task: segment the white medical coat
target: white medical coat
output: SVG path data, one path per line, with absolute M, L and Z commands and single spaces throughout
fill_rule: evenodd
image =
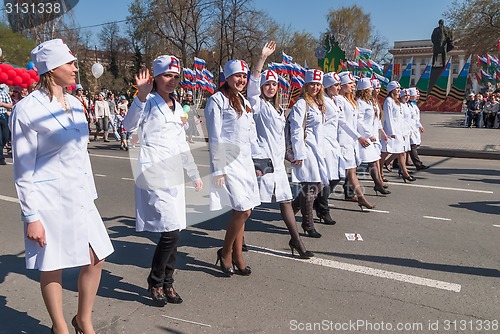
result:
M 224 96 L 222 92 L 217 92 L 208 99 L 204 110 L 208 134 L 211 163 L 211 170 L 212 176 L 225 175 L 225 184 L 221 187 L 216 187 L 213 183 L 213 176 L 210 185 L 210 210 L 219 210 L 226 206 L 238 211 L 244 211 L 252 209 L 261 204 L 257 179 L 252 158 L 262 156 L 258 145 L 256 128 L 250 103 L 240 94 L 243 105 L 243 111 L 241 115 L 231 106 L 228 98 Z
M 103 259 L 114 251 L 105 227 L 94 203 L 97 195 L 87 149 L 88 137 L 88 124 L 85 117 L 82 104 L 74 97 L 66 94 L 67 101 L 73 113 L 66 113 L 55 98 L 51 101 L 46 93 L 36 90 L 15 105 L 10 120 L 10 128 L 12 132 L 12 148 L 14 163 L 14 178 L 21 207 L 22 221 L 26 224 L 40 220 L 45 230 L 47 244 L 41 248 L 36 241 L 25 239 L 27 268 L 48 271 L 90 264 L 89 244 L 99 259 Z
M 398 105 L 391 97 L 387 97 L 384 102 L 383 109 L 383 115 L 384 123 L 383 127 L 386 134 L 389 138 L 387 142 L 382 141 L 382 151 L 392 153 L 401 153 L 405 151 L 403 138 L 404 134 L 404 117 L 401 105 Z M 395 138 L 391 138 L 394 134 Z
M 250 77 L 247 88 L 247 98 L 252 107 L 254 119 L 256 126 L 258 144 L 265 157 L 271 159 L 274 167 L 274 172 L 258 177 L 260 196 L 261 201 L 265 203 L 270 203 L 274 194 L 277 202 L 280 202 L 293 199 L 284 162 L 285 150 L 285 139 L 284 132 L 286 120 L 284 112 L 278 112 L 272 104 L 260 97 L 260 75 L 259 78 Z
M 132 132 L 138 130 L 141 146 L 135 178 L 136 226 L 137 231 L 165 232 L 186 229 L 186 222 L 184 169 L 186 169 L 189 179 L 195 180 L 200 178 L 199 173 L 186 140 L 186 136 L 182 119 L 185 115 L 181 105 L 175 101 L 175 111 L 171 110 L 167 104 L 157 92 L 148 95 L 147 100 L 143 104 L 136 96 L 124 119 L 124 126 L 126 130 Z

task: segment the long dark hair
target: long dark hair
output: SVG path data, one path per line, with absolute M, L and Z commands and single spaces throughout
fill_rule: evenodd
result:
M 243 102 L 240 96 L 232 90 L 227 82 L 226 82 L 217 90 L 219 91 L 225 96 L 229 99 L 230 105 L 232 108 L 236 110 L 240 116 L 243 112 Z

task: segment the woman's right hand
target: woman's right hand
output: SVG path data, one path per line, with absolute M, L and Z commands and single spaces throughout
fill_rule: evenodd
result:
M 40 220 L 38 220 L 27 224 L 26 235 L 26 237 L 30 240 L 36 241 L 41 246 L 39 247 L 44 247 L 46 244 L 46 239 L 45 230 L 43 225 Z
M 148 95 L 151 91 L 153 87 L 153 79 L 150 75 L 149 70 L 146 68 L 141 68 L 139 72 L 135 77 L 136 82 L 137 86 L 138 92 L 137 96 L 141 102 L 145 102 Z
M 267 42 L 265 46 L 263 48 L 261 52 L 262 57 L 264 57 L 266 58 L 274 52 L 276 48 L 276 44 L 274 40 L 273 42 L 272 40 L 268 42 Z
M 220 188 L 222 188 L 225 183 L 225 175 L 218 175 L 213 177 L 212 181 L 215 187 Z
M 370 141 L 366 138 L 362 136 L 358 138 L 358 142 L 363 146 L 361 147 L 368 147 L 370 145 Z

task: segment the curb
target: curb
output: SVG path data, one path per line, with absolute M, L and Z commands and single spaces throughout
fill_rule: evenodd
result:
M 438 156 L 460 158 L 481 159 L 496 160 L 500 160 L 500 152 L 471 151 L 466 150 L 452 149 L 427 148 L 423 147 L 418 148 L 419 155 L 434 156 Z

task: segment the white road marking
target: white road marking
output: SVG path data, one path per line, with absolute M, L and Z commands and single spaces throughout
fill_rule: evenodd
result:
M 500 227 L 500 225 L 492 225 L 495 227 Z
M 322 266 L 337 269 L 378 277 L 390 279 L 397 281 L 435 288 L 450 291 L 457 292 L 461 292 L 461 285 L 442 281 L 404 274 L 383 270 L 357 265 L 314 257 L 310 259 L 300 259 L 295 257 L 291 257 L 289 253 L 279 251 L 262 247 L 257 247 L 249 245 L 249 251 L 261 254 L 278 257 L 291 260 L 299 261 Z
M 430 216 L 423 216 L 423 218 L 432 219 L 438 220 L 451 221 L 451 219 L 447 218 L 440 217 Z
M 381 213 L 387 213 L 387 214 L 391 212 L 384 210 L 368 209 L 364 208 L 364 211 L 367 211 Z
M 162 317 L 163 317 L 175 320 L 184 322 L 198 325 L 207 327 L 211 327 L 211 325 L 206 324 L 192 321 L 178 318 L 173 317 L 165 315 L 162 315 Z
M 131 160 L 137 160 L 137 158 L 127 157 L 118 156 L 108 155 L 93 154 L 89 154 L 89 156 L 97 157 L 108 158 L 118 159 Z
M 488 194 L 492 194 L 495 192 L 491 191 L 489 191 L 470 189 L 457 188 L 447 187 L 431 186 L 427 185 L 423 185 L 403 183 L 399 183 L 391 182 L 390 185 L 396 185 L 405 186 L 416 187 L 432 189 L 445 190 L 457 191 L 466 192 L 481 193 Z
M 19 203 L 19 200 L 16 198 L 11 197 L 7 196 L 0 195 L 0 200 L 8 201 L 10 202 Z
M 107 177 L 107 175 L 99 174 L 94 174 L 95 176 L 100 177 Z
M 129 181 L 136 181 L 132 178 L 130 178 L 123 177 L 120 179 L 124 180 Z

